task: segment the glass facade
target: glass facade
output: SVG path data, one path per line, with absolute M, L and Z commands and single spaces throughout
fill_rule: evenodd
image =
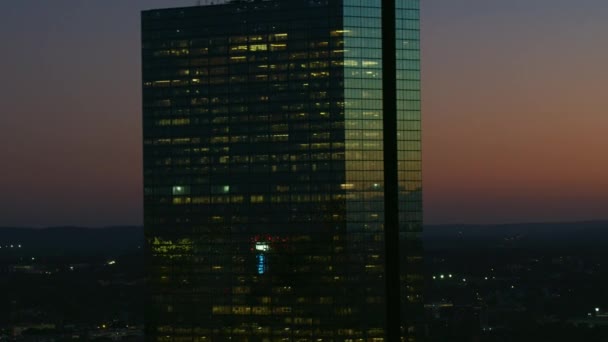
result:
M 420 19 L 419 0 L 396 1 L 395 15 L 396 19 L 396 96 L 397 147 L 398 165 L 398 217 L 399 221 L 401 302 L 401 318 L 403 322 L 404 334 L 412 340 L 419 337 L 422 323 L 420 318 L 423 314 L 423 253 L 420 234 L 422 233 L 422 192 L 421 149 L 421 114 L 420 81 Z
M 146 11 L 142 13 L 144 196 L 147 271 L 146 334 L 147 341 L 237 341 L 241 342 L 312 341 L 326 342 L 394 341 L 387 333 L 387 302 L 401 302 L 401 341 L 417 341 L 415 325 L 421 306 L 420 246 L 417 238 L 421 225 L 418 1 L 396 1 L 396 73 L 397 94 L 386 94 L 383 84 L 382 33 L 383 22 L 381 0 L 272 0 L 268 1 L 235 1 L 216 5 Z M 399 252 L 400 295 L 387 299 L 387 258 L 385 232 L 385 196 L 387 189 L 398 189 Z M 387 99 L 396 101 L 395 123 L 398 181 L 385 182 L 385 148 L 383 103 Z

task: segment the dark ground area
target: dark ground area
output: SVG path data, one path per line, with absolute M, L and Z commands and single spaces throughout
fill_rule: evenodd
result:
M 608 341 L 608 251 L 608 224 L 599 222 L 583 223 L 502 225 L 498 226 L 432 226 L 425 229 L 426 286 L 425 303 L 427 334 L 425 341 L 535 342 L 552 341 Z M 106 229 L 57 228 L 40 230 L 17 228 L 0 228 L 0 341 L 58 341 L 71 340 L 94 341 L 141 341 L 143 328 L 143 294 L 144 282 L 141 227 L 114 227 Z

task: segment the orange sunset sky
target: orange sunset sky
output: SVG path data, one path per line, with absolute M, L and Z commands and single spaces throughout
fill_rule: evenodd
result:
M 425 223 L 488 223 L 591 220 L 608 219 L 608 2 L 604 0 L 521 0 L 499 1 L 477 0 L 422 0 L 423 159 Z M 44 2 L 25 0 L 0 3 L 0 36 L 5 45 L 2 51 L 0 98 L 0 159 L 3 165 L 0 180 L 0 226 L 94 225 L 142 224 L 141 113 L 139 11 L 150 8 L 194 5 L 194 1 L 164 0 L 96 1 L 60 0 Z

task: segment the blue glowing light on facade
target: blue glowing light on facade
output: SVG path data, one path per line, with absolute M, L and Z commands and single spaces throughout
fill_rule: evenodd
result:
M 257 257 L 258 264 L 257 265 L 257 269 L 259 275 L 264 274 L 266 270 L 265 263 L 265 258 L 264 254 L 258 254 Z

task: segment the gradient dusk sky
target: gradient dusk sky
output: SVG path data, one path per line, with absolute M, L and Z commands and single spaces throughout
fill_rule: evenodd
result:
M 608 0 L 422 0 L 423 95 L 423 174 L 426 223 L 493 223 L 608 219 Z M 140 9 L 196 5 L 196 1 L 158 0 L 22 0 L 0 2 L 0 35 L 3 45 L 0 71 L 4 81 L 0 86 L 0 162 L 0 226 L 88 225 L 142 224 L 142 172 L 140 56 Z

